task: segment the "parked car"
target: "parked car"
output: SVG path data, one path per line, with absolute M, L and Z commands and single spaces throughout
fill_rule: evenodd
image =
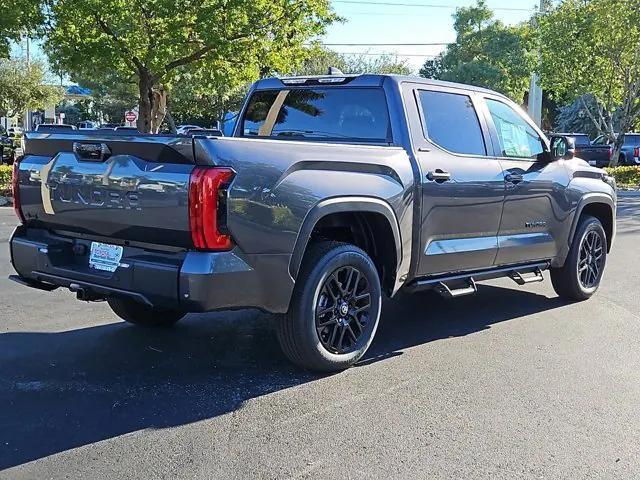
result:
M 585 301 L 598 290 L 615 234 L 616 182 L 602 170 L 573 158 L 571 138 L 559 136 L 548 139 L 515 103 L 497 92 L 469 86 L 395 75 L 334 76 L 262 79 L 251 87 L 232 138 L 165 136 L 111 137 L 90 132 L 44 136 L 26 133 L 25 154 L 16 171 L 16 213 L 22 221 L 10 239 L 13 280 L 38 290 L 69 289 L 82 301 L 106 300 L 116 315 L 133 324 L 149 327 L 169 326 L 188 313 L 249 307 L 278 314 L 277 329 L 281 347 L 289 359 L 307 370 L 334 371 L 350 367 L 364 355 L 377 332 L 383 295 L 432 289 L 449 299 L 476 293 L 478 281 L 505 276 L 519 285 L 542 281 L 546 270 L 559 297 Z
M 78 130 L 94 130 L 98 128 L 98 126 L 97 122 L 87 121 L 83 121 L 85 122 L 80 122 L 77 126 Z
M 210 129 L 198 128 L 196 129 L 188 129 L 184 131 L 184 135 L 189 136 L 193 135 L 212 136 L 224 136 L 223 132 L 218 129 Z
M 618 161 L 618 165 L 640 165 L 640 133 L 635 133 L 631 132 L 626 134 Z M 603 135 L 596 138 L 592 144 L 602 146 L 604 145 L 611 146 L 611 142 Z
M 0 128 L 0 164 L 6 164 L 10 165 L 13 164 L 15 153 L 15 145 L 13 139 L 7 135 L 4 129 Z
M 74 131 L 78 129 L 74 125 L 62 124 L 55 124 L 43 123 L 45 124 L 40 124 L 36 126 L 35 131 L 40 133 L 59 132 L 65 130 L 70 131 Z
M 181 125 L 177 126 L 177 131 L 176 133 L 181 135 L 185 134 L 185 132 L 189 130 L 193 130 L 202 129 L 202 127 L 195 125 Z

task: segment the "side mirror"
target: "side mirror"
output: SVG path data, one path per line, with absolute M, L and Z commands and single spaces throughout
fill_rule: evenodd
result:
M 563 136 L 553 136 L 551 139 L 551 157 L 552 161 L 563 159 L 569 160 L 575 158 L 575 140 L 573 137 Z

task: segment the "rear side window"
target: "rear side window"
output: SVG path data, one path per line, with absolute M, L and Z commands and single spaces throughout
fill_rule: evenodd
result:
M 243 136 L 252 136 L 285 139 L 352 141 L 386 143 L 390 141 L 389 116 L 384 91 L 379 88 L 318 88 L 306 89 L 257 91 L 251 98 L 244 117 L 242 129 Z
M 639 145 L 640 143 L 640 136 L 636 135 L 626 135 L 625 137 L 625 141 L 624 143 L 631 145 Z
M 424 135 L 436 144 L 453 153 L 476 155 L 486 155 L 486 149 L 478 117 L 470 97 L 466 95 L 432 91 L 420 90 L 419 97 L 423 118 Z

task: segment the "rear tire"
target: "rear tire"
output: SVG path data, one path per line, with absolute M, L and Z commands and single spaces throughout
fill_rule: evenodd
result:
M 148 327 L 167 327 L 174 324 L 185 316 L 185 313 L 167 309 L 154 308 L 131 300 L 119 298 L 109 298 L 107 301 L 113 312 L 122 319 L 137 326 Z
M 606 264 L 607 248 L 607 238 L 601 223 L 597 218 L 585 214 L 580 220 L 568 255 L 563 267 L 551 269 L 551 278 L 554 289 L 559 296 L 564 299 L 581 301 L 589 299 L 599 288 Z
M 379 322 L 382 302 L 380 280 L 374 263 L 364 251 L 354 245 L 336 242 L 324 241 L 311 246 L 306 255 L 297 279 L 289 310 L 279 321 L 277 331 L 280 344 L 285 355 L 295 364 L 305 369 L 323 372 L 333 372 L 343 370 L 355 364 L 366 352 L 374 338 Z

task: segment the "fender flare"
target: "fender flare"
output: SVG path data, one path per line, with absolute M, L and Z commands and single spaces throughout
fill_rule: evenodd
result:
M 580 218 L 585 207 L 590 204 L 600 203 L 608 205 L 611 210 L 613 220 L 615 226 L 615 218 L 616 206 L 613 198 L 605 193 L 593 192 L 584 195 L 578 202 L 569 233 L 568 242 L 569 246 L 572 244 L 578 224 Z M 615 236 L 615 227 L 612 233 Z
M 317 223 L 323 218 L 331 214 L 351 212 L 360 213 L 373 213 L 382 214 L 387 220 L 393 234 L 396 251 L 396 273 L 401 263 L 402 257 L 402 245 L 399 224 L 394 211 L 388 203 L 377 198 L 369 197 L 354 196 L 352 197 L 336 197 L 324 200 L 315 205 L 306 215 L 296 241 L 290 263 L 289 268 L 290 275 L 295 279 L 298 274 L 311 234 Z

